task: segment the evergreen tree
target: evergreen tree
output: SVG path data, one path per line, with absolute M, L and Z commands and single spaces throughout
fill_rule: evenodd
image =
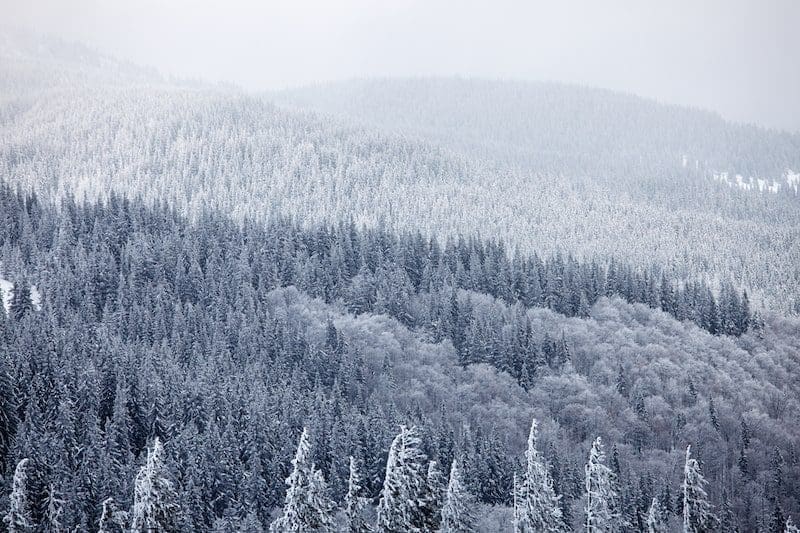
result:
M 446 488 L 442 474 L 436 461 L 430 461 L 427 470 L 424 499 L 422 511 L 424 515 L 424 519 L 423 530 L 438 530 L 441 522 L 444 500 Z
M 454 459 L 451 466 L 449 480 L 441 513 L 441 533 L 467 533 L 474 530 L 475 520 L 473 511 L 474 499 L 467 489 L 461 478 L 461 471 L 458 466 L 458 461 Z
M 26 279 L 23 279 L 14 286 L 10 306 L 10 316 L 16 320 L 20 320 L 27 314 L 33 311 L 33 303 L 31 297 L 31 288 Z
M 788 517 L 785 525 L 784 532 L 785 533 L 800 533 L 800 528 L 797 527 L 793 522 L 792 518 Z
M 415 427 L 401 426 L 401 430 L 392 442 L 387 459 L 385 477 L 378 508 L 377 530 L 382 533 L 422 532 L 420 524 L 424 522 L 422 509 L 425 486 L 425 478 L 423 472 L 426 457 L 420 449 L 421 442 Z
M 4 517 L 4 521 L 8 529 L 9 533 L 24 533 L 34 531 L 35 525 L 33 521 L 32 510 L 32 503 L 29 496 L 28 490 L 28 483 L 30 474 L 29 469 L 31 462 L 27 457 L 18 462 L 13 477 L 12 492 L 9 499 L 9 508 L 8 512 Z
M 666 515 L 661 508 L 658 498 L 654 497 L 647 512 L 646 525 L 647 529 L 647 533 L 667 533 Z
M 180 519 L 180 510 L 177 503 L 177 495 L 172 483 L 167 476 L 167 469 L 164 459 L 164 449 L 159 439 L 155 438 L 152 450 L 148 449 L 146 463 L 140 469 L 135 479 L 134 500 L 131 516 L 131 530 L 135 532 L 172 531 L 176 529 Z
M 358 467 L 357 460 L 352 456 L 349 457 L 349 472 L 348 489 L 345 499 L 345 531 L 348 533 L 368 533 L 371 529 L 363 516 L 366 505 L 367 499 L 362 496 L 363 488 L 361 484 L 362 480 Z
M 6 462 L 6 457 L 12 445 L 17 426 L 18 421 L 14 396 L 14 392 L 11 378 L 6 370 L 4 362 L 0 360 L 0 473 L 4 473 Z M 0 332 L 2 332 L 2 323 L 4 310 L 2 308 L 2 294 L 0 294 Z
M 59 533 L 65 530 L 61 521 L 64 513 L 64 500 L 59 497 L 53 485 L 50 483 L 47 493 L 46 503 L 44 519 L 41 530 L 47 533 Z
M 518 502 L 519 507 L 518 528 L 520 532 L 557 532 L 565 529 L 562 512 L 560 505 L 560 497 L 554 492 L 552 479 L 546 464 L 537 449 L 537 422 L 534 418 L 530 429 L 526 454 L 526 470 L 519 494 L 522 502 Z
M 102 503 L 102 510 L 99 525 L 98 533 L 124 533 L 127 529 L 128 513 L 119 509 L 116 504 L 113 498 L 107 498 Z
M 327 494 L 327 486 L 321 473 L 312 462 L 312 454 L 309 433 L 305 427 L 300 437 L 296 453 L 292 463 L 293 469 L 286 481 L 288 488 L 286 492 L 285 501 L 281 514 L 270 526 L 270 531 L 277 533 L 327 532 L 333 531 L 332 509 L 333 505 Z
M 518 482 L 517 472 L 515 472 L 513 476 L 512 501 L 512 515 L 513 533 L 522 533 L 522 529 L 523 510 L 522 505 L 524 501 L 524 495 L 522 489 L 522 484 Z
M 615 481 L 613 472 L 605 463 L 605 455 L 600 437 L 597 437 L 593 443 L 590 453 L 588 462 L 585 467 L 586 514 L 585 521 L 585 533 L 606 533 L 618 531 L 617 525 L 620 519 L 618 513 L 615 509 L 615 501 L 617 497 L 614 488 Z
M 682 485 L 683 493 L 683 527 L 684 533 L 704 533 L 712 530 L 717 520 L 711 509 L 707 494 L 704 487 L 707 483 L 701 472 L 697 461 L 691 457 L 690 450 L 691 446 L 687 446 L 684 473 L 684 480 Z

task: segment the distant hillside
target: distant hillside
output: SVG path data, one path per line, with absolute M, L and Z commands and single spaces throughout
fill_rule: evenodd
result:
M 491 90 L 464 102 L 461 115 L 439 113 L 422 98 L 417 115 L 442 126 L 427 136 L 411 132 L 411 126 L 381 128 L 349 118 L 332 119 L 324 114 L 279 108 L 264 99 L 229 88 L 177 85 L 134 73 L 135 83 L 116 83 L 116 63 L 97 57 L 83 49 L 71 54 L 22 45 L 20 53 L 10 44 L 4 44 L 0 90 L 0 175 L 11 183 L 34 187 L 45 196 L 106 197 L 112 190 L 151 201 L 166 201 L 194 217 L 206 209 L 219 209 L 239 219 L 264 220 L 280 213 L 308 223 L 353 219 L 359 224 L 388 226 L 439 237 L 477 234 L 502 239 L 511 248 L 550 253 L 558 250 L 605 261 L 613 256 L 641 267 L 659 266 L 684 279 L 706 278 L 714 287 L 727 280 L 752 289 L 753 301 L 787 311 L 800 302 L 800 210 L 793 194 L 754 194 L 699 177 L 680 157 L 695 153 L 675 143 L 661 155 L 657 140 L 648 141 L 640 156 L 635 134 L 619 133 L 624 142 L 601 130 L 602 117 L 595 120 L 599 134 L 572 138 L 582 118 L 574 118 L 563 129 L 556 116 L 532 122 L 510 141 L 500 126 L 513 118 L 507 97 L 521 91 L 519 84 L 486 84 Z M 796 137 L 741 126 L 741 131 L 758 139 L 752 146 L 777 145 L 775 152 L 751 151 L 764 173 L 789 163 Z M 566 94 L 595 95 L 580 107 L 593 108 L 601 96 L 633 106 L 628 121 L 636 123 L 638 110 L 654 108 L 652 102 L 606 93 L 566 87 Z M 657 105 L 668 119 L 670 112 L 687 113 L 696 125 L 725 123 L 711 115 Z M 580 160 L 594 173 L 606 166 L 619 169 L 591 180 L 571 177 Z M 549 127 L 554 131 L 552 147 L 526 155 L 525 146 L 546 135 Z M 480 120 L 467 104 L 474 100 L 501 111 Z M 660 160 L 671 167 L 640 179 L 636 169 L 660 168 Z M 439 103 L 453 82 L 439 82 Z M 712 140 L 717 135 L 713 128 L 696 134 Z M 517 155 L 497 158 L 505 145 Z M 387 86 L 386 99 L 392 94 L 390 82 L 376 82 L 375 87 Z M 561 86 L 547 86 L 538 90 L 559 93 Z M 34 70 L 16 67 L 30 64 L 48 65 Z M 452 106 L 458 111 L 459 91 L 455 89 Z M 371 110 L 371 97 L 364 95 L 364 105 Z
M 45 90 L 67 84 L 74 85 L 81 85 L 102 83 L 122 86 L 133 84 L 150 84 L 163 82 L 162 77 L 153 69 L 145 68 L 101 54 L 82 44 L 34 34 L 0 25 L 0 71 L 3 75 L 0 79 L 0 90 L 4 93 L 14 92 L 23 93 L 33 90 Z
M 352 118 L 363 123 L 419 136 L 465 153 L 490 159 L 542 174 L 623 182 L 627 186 L 689 175 L 727 172 L 766 179 L 782 179 L 788 169 L 800 170 L 800 135 L 767 130 L 753 126 L 732 123 L 711 112 L 661 103 L 618 92 L 554 83 L 502 82 L 448 78 L 369 80 L 327 84 L 291 90 L 271 95 L 278 102 Z

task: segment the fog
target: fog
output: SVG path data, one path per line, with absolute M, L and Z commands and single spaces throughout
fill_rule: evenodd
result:
M 440 2 L 418 0 L 383 2 L 365 0 L 264 2 L 240 0 L 222 2 L 178 0 L 171 1 L 141 0 L 134 2 L 90 0 L 0 0 L 0 11 L 4 23 L 83 42 L 99 50 L 176 75 L 231 82 L 251 90 L 272 89 L 354 77 L 456 75 L 476 77 L 566 81 L 621 90 L 669 102 L 712 109 L 731 119 L 800 132 L 800 46 L 796 34 L 800 23 L 800 3 L 792 0 L 620 1 L 601 2 L 587 1 L 541 2 L 536 1 Z

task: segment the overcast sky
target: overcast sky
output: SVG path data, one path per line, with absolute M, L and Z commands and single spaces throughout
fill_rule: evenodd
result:
M 520 1 L 352 0 L 221 1 L 193 0 L 0 0 L 0 15 L 11 24 L 82 41 L 102 51 L 174 74 L 233 82 L 251 90 L 268 89 L 356 77 L 427 75 L 452 75 L 566 81 L 621 90 L 666 101 L 713 109 L 732 119 L 800 131 L 800 0 L 586 0 Z

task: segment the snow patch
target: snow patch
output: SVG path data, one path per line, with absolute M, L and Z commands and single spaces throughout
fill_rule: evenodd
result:
M 10 306 L 12 295 L 13 285 L 10 281 L 0 278 L 0 291 L 2 291 L 2 304 L 7 315 L 10 311 Z
M 776 194 L 782 191 L 793 192 L 797 195 L 800 190 L 800 174 L 795 173 L 791 170 L 787 170 L 781 177 L 780 180 L 758 177 L 745 177 L 739 174 L 732 177 L 726 172 L 712 173 L 713 179 L 732 188 L 736 188 L 747 191 L 755 191 Z

